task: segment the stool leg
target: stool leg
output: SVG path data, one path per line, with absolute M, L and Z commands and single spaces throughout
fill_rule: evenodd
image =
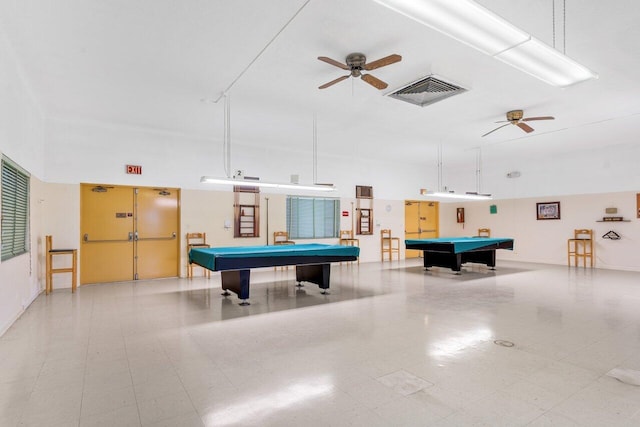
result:
M 48 294 L 52 291 L 52 273 L 51 268 L 52 270 L 51 261 L 52 263 L 52 258 L 51 254 L 47 251 L 46 258 L 46 282 L 45 293 Z
M 72 292 L 73 294 L 76 290 L 77 286 L 77 250 L 74 250 L 72 256 Z

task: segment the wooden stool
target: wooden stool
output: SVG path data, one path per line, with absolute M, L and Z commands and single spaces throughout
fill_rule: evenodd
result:
M 339 245 L 352 246 L 360 247 L 359 239 L 353 237 L 353 230 L 340 230 L 339 233 Z M 359 265 L 359 260 L 360 258 L 358 257 L 357 262 Z
M 383 263 L 385 259 L 385 254 L 388 253 L 390 261 L 394 260 L 393 259 L 393 253 L 395 252 L 398 257 L 398 262 L 400 259 L 400 241 L 398 237 L 391 237 L 391 229 L 381 229 L 381 258 Z M 394 246 L 394 242 L 396 243 Z
M 588 257 L 590 261 L 590 267 L 594 267 L 594 256 L 593 233 L 592 229 L 574 229 L 574 238 L 568 239 L 567 243 L 568 265 L 571 266 L 571 259 L 574 258 L 575 262 L 575 266 L 579 266 L 579 258 L 583 258 L 583 267 L 586 268 Z
M 287 231 L 275 231 L 273 234 L 273 244 L 276 245 L 295 245 L 295 241 L 293 241 L 289 240 L 288 233 Z M 290 266 L 279 266 L 280 270 L 288 270 Z M 274 267 L 274 271 L 278 269 L 278 267 Z
M 478 237 L 490 237 L 490 235 L 491 233 L 489 228 L 481 228 L 479 229 L 478 230 Z
M 52 281 L 54 273 L 72 273 L 72 293 L 75 292 L 77 285 L 77 249 L 52 249 L 52 236 L 48 235 L 46 237 L 46 287 L 45 291 L 47 295 L 53 290 L 53 285 Z M 54 255 L 72 255 L 72 263 L 71 267 L 61 268 L 52 268 Z
M 189 253 L 192 248 L 208 248 L 211 246 L 206 243 L 206 233 L 202 232 L 195 232 L 191 233 L 187 233 L 186 235 L 187 263 L 187 278 L 193 278 L 193 265 L 189 259 Z M 203 275 L 210 279 L 210 270 L 203 267 L 204 271 Z

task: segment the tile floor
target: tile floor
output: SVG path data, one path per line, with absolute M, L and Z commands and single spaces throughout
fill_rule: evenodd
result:
M 474 265 L 458 276 L 443 268 L 424 273 L 418 259 L 405 262 L 332 265 L 331 295 L 322 295 L 315 284 L 296 289 L 293 270 L 264 269 L 252 272 L 251 306 L 241 307 L 237 298 L 220 296 L 220 278 L 173 279 L 84 286 L 74 295 L 64 288 L 39 297 L 0 340 L 0 425 L 5 426 L 367 426 L 640 426 L 640 387 L 625 384 L 605 375 L 613 367 L 640 370 L 640 273 L 501 262 L 496 272 Z M 494 339 L 514 342 L 513 348 L 496 345 Z

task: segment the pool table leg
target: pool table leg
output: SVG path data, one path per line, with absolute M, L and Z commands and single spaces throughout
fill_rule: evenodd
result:
M 330 278 L 330 263 L 325 264 L 303 265 L 296 265 L 296 281 L 300 282 L 307 281 L 318 285 L 323 290 L 321 294 L 330 294 L 328 293 Z
M 441 252 L 423 251 L 423 264 L 424 268 L 428 271 L 430 267 L 436 266 L 441 267 L 449 268 L 454 271 L 455 274 L 460 274 L 462 262 L 462 258 L 461 254 L 445 253 Z
M 250 270 L 230 270 L 221 272 L 222 288 L 224 291 L 222 295 L 227 296 L 229 295 L 229 290 L 237 294 L 237 295 L 243 301 L 239 304 L 243 306 L 251 304 L 247 301 L 249 297 L 249 288 Z

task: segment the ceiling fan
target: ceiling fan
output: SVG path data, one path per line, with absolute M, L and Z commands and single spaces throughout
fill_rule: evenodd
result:
M 551 116 L 544 116 L 523 118 L 523 110 L 513 110 L 506 113 L 507 121 L 499 121 L 494 123 L 501 123 L 508 122 L 482 135 L 482 137 L 486 136 L 510 124 L 517 126 L 527 133 L 533 132 L 535 130 L 527 124 L 522 122 L 541 120 L 554 120 L 555 118 Z
M 402 57 L 396 54 L 390 55 L 370 63 L 366 63 L 366 56 L 361 53 L 351 53 L 346 58 L 346 65 L 340 62 L 327 57 L 321 56 L 318 59 L 329 64 L 350 72 L 350 74 L 341 77 L 319 86 L 319 89 L 324 89 L 333 85 L 350 77 L 360 77 L 366 82 L 380 90 L 387 88 L 387 83 L 369 74 L 362 74 L 362 71 L 369 71 L 375 69 L 401 61 Z

